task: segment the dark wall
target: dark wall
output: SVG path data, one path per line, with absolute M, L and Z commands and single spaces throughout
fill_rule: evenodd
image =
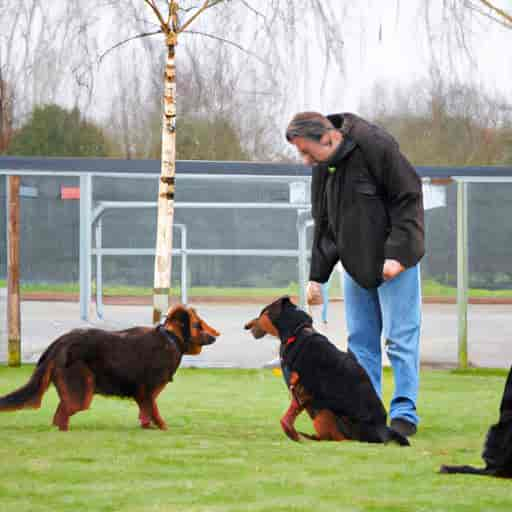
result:
M 61 186 L 78 186 L 78 178 L 42 177 L 22 177 L 22 186 L 37 189 L 37 197 L 22 197 L 21 202 L 21 274 L 23 282 L 78 282 L 79 262 L 79 200 L 61 200 Z M 212 209 L 178 209 L 175 214 L 175 222 L 186 224 L 188 229 L 188 247 L 198 249 L 293 249 L 297 248 L 296 213 L 291 211 Z M 295 258 L 273 258 L 222 256 L 189 256 L 189 283 L 198 286 L 225 285 L 282 286 L 297 280 L 297 263 Z M 288 184 L 200 183 L 193 181 L 183 181 L 179 184 L 176 200 L 191 202 L 289 202 Z M 103 215 L 103 246 L 113 248 L 155 248 L 156 208 L 151 209 L 111 210 Z M 149 256 L 106 256 L 103 260 L 103 280 L 108 283 L 153 286 L 153 258 Z M 100 178 L 93 179 L 93 201 L 107 200 L 120 201 L 155 201 L 157 194 L 157 177 L 153 180 Z M 0 278 L 5 276 L 6 243 L 5 228 L 5 178 L 0 186 L 2 219 L 0 230 Z M 180 257 L 173 259 L 173 278 L 179 281 Z M 174 246 L 181 247 L 180 232 L 175 230 Z
M 22 186 L 37 188 L 37 198 L 22 197 L 21 216 L 21 274 L 23 282 L 77 282 L 79 269 L 79 201 L 60 199 L 61 186 L 78 186 L 78 178 L 60 177 L 22 177 Z M 183 210 L 177 209 L 174 222 L 188 225 L 188 248 L 235 249 L 297 249 L 296 215 L 294 211 L 276 210 Z M 469 187 L 469 213 L 470 281 L 473 286 L 500 288 L 512 287 L 512 185 L 495 184 L 491 185 L 479 184 Z M 285 286 L 298 280 L 297 262 L 296 258 L 218 256 L 189 256 L 189 283 L 195 286 Z M 456 284 L 456 185 L 447 186 L 447 207 L 426 211 L 427 253 L 422 263 L 423 274 L 450 284 Z M 224 202 L 289 201 L 288 184 L 219 183 L 178 180 L 177 201 L 203 202 L 214 201 Z M 110 211 L 103 216 L 103 247 L 155 248 L 156 209 Z M 103 261 L 105 283 L 153 286 L 153 258 L 149 256 L 106 256 Z M 153 180 L 94 178 L 94 200 L 137 201 L 154 201 L 157 194 L 157 177 Z M 0 279 L 6 277 L 6 225 L 5 176 L 0 178 Z M 180 257 L 173 259 L 173 283 L 179 282 Z M 180 246 L 179 232 L 175 231 L 175 248 Z

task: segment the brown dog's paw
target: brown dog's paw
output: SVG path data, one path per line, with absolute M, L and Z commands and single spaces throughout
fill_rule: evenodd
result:
M 146 429 L 150 429 L 151 427 L 151 419 L 150 417 L 143 414 L 139 414 L 139 420 L 141 428 Z

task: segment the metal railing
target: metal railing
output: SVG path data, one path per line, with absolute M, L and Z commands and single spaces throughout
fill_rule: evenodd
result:
M 115 161 L 104 159 L 76 159 L 30 159 L 0 158 L 0 175 L 27 176 L 74 176 L 80 178 L 80 316 L 84 319 L 89 319 L 89 306 L 91 294 L 91 262 L 93 255 L 100 258 L 116 251 L 129 251 L 124 249 L 102 249 L 100 244 L 94 253 L 92 247 L 93 216 L 97 211 L 93 209 L 92 182 L 93 176 L 100 177 L 140 179 L 157 179 L 158 162 L 140 161 Z M 468 274 L 468 220 L 467 183 L 512 183 L 512 168 L 478 167 L 457 169 L 449 168 L 430 168 L 420 167 L 416 169 L 425 182 L 430 183 L 431 179 L 446 182 L 453 180 L 457 183 L 457 286 L 458 342 L 459 366 L 466 367 L 468 363 L 467 342 Z M 309 204 L 296 204 L 284 203 L 278 207 L 295 209 L 297 213 L 298 247 L 297 251 L 272 251 L 278 256 L 297 256 L 299 261 L 299 276 L 301 304 L 305 302 L 304 287 L 306 280 L 307 257 L 306 250 L 306 231 L 309 218 Z M 225 180 L 251 182 L 286 182 L 299 181 L 308 182 L 311 178 L 306 175 L 289 175 L 278 176 L 259 174 L 178 174 L 178 179 L 221 181 Z M 180 165 L 189 172 L 194 168 L 203 166 L 214 173 L 226 168 L 234 169 L 245 165 L 232 162 L 181 162 Z M 184 250 L 185 255 L 200 254 L 209 254 L 270 255 L 261 251 L 223 250 L 205 250 L 182 247 L 177 253 Z M 135 170 L 142 165 L 148 172 L 114 172 L 109 169 L 128 168 Z M 249 163 L 250 171 L 265 171 L 265 164 Z M 197 203 L 177 203 L 177 207 L 198 208 Z M 228 203 L 234 207 L 247 208 L 247 203 Z M 288 170 L 299 173 L 298 165 L 290 165 Z M 268 208 L 268 203 L 256 203 L 255 208 Z M 277 167 L 286 174 L 287 166 L 279 163 Z M 89 172 L 90 167 L 105 169 L 100 172 Z M 136 249 L 147 254 L 153 253 L 153 249 Z M 209 208 L 215 207 L 209 202 L 200 207 Z M 102 206 L 107 207 L 110 202 L 103 202 Z M 143 207 L 153 206 L 152 202 Z M 216 207 L 226 207 L 219 203 Z M 66 169 L 80 169 L 75 171 L 70 171 Z M 53 170 L 59 167 L 60 171 Z M 37 167 L 41 163 L 45 165 Z
M 176 202 L 175 209 L 237 209 L 296 210 L 298 214 L 297 227 L 299 242 L 298 250 L 238 249 L 234 248 L 226 249 L 219 249 L 189 248 L 187 244 L 187 227 L 183 224 L 174 224 L 174 227 L 181 230 L 181 249 L 173 249 L 172 254 L 181 257 L 181 303 L 186 304 L 188 300 L 187 295 L 187 283 L 188 261 L 187 256 L 205 255 L 214 256 L 257 256 L 290 257 L 298 258 L 300 291 L 299 293 L 301 306 L 305 306 L 305 279 L 307 261 L 306 254 L 306 228 L 312 225 L 312 221 L 308 221 L 310 204 L 276 203 L 215 203 L 211 202 L 199 203 Z M 92 213 L 91 223 L 95 230 L 95 246 L 91 251 L 91 255 L 96 257 L 96 313 L 99 318 L 103 318 L 103 295 L 102 256 L 114 256 L 155 255 L 155 249 L 149 248 L 102 248 L 102 217 L 105 212 L 114 209 L 132 209 L 157 208 L 157 202 L 134 202 L 100 201 Z
M 81 232 L 80 241 L 81 261 L 80 274 L 80 301 L 81 319 L 89 320 L 89 298 L 91 294 L 91 257 L 96 256 L 97 265 L 96 276 L 96 292 L 97 314 L 101 319 L 103 315 L 102 285 L 102 257 L 109 255 L 154 255 L 156 250 L 148 248 L 128 249 L 124 248 L 106 249 L 101 246 L 102 216 L 107 210 L 114 209 L 157 208 L 157 202 L 111 201 L 99 201 L 92 208 L 92 181 L 94 174 L 80 175 L 80 226 L 89 226 L 88 232 Z M 176 202 L 174 206 L 178 209 L 218 209 L 293 210 L 297 212 L 297 229 L 300 242 L 298 249 L 245 249 L 227 248 L 219 249 L 191 248 L 186 245 L 186 227 L 182 226 L 182 249 L 174 249 L 173 254 L 182 256 L 181 275 L 181 301 L 187 303 L 186 277 L 188 269 L 187 256 L 203 255 L 218 256 L 251 256 L 292 257 L 298 259 L 299 269 L 299 300 L 301 305 L 305 306 L 305 287 L 306 245 L 302 238 L 303 224 L 307 219 L 310 208 L 310 203 L 289 203 L 253 202 L 249 203 L 231 202 Z M 179 176 L 180 180 L 196 180 L 218 182 L 232 182 L 237 181 L 259 183 L 304 183 L 304 188 L 311 178 L 304 176 L 234 175 L 218 175 L 196 174 Z M 96 247 L 92 249 L 91 232 L 94 227 L 96 235 Z M 158 176 L 143 175 L 129 176 L 158 179 Z

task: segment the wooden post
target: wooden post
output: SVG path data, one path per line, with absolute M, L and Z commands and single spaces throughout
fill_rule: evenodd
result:
M 20 275 L 20 201 L 19 197 L 20 181 L 20 176 L 9 176 L 8 227 L 8 254 L 7 263 L 8 283 L 7 312 L 8 334 L 8 365 L 12 367 L 20 366 L 21 362 L 21 338 L 20 305 L 20 287 L 19 283 Z

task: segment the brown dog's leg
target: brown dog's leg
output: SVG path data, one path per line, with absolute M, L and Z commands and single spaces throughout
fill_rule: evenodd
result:
M 161 417 L 159 411 L 156 401 L 156 399 L 160 393 L 164 388 L 166 384 L 164 384 L 158 388 L 154 390 L 151 396 L 151 415 L 152 419 L 159 429 L 166 430 L 167 426 L 165 422 Z
M 151 399 L 148 400 L 146 392 L 144 386 L 140 386 L 136 395 L 135 400 L 139 407 L 139 419 L 141 427 L 146 429 L 151 427 L 152 413 L 152 408 Z
M 69 417 L 79 411 L 88 409 L 92 400 L 94 392 L 94 376 L 84 363 L 77 363 L 67 368 L 59 368 L 54 371 L 54 382 L 61 400 L 59 404 L 53 419 L 53 424 L 57 426 L 62 431 L 67 431 L 69 428 Z

